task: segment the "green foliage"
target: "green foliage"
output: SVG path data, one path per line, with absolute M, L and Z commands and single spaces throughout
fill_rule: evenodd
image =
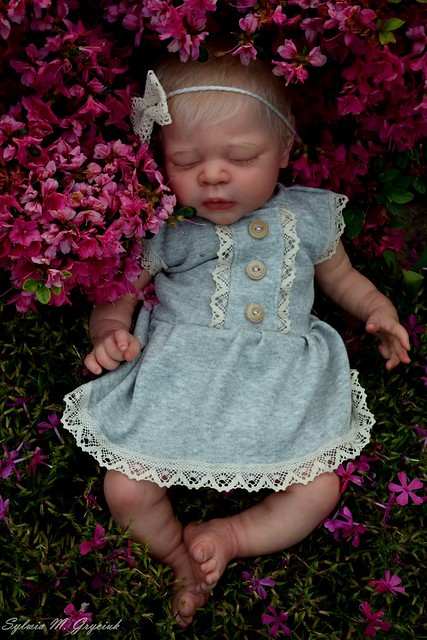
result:
M 231 564 L 205 607 L 197 613 L 193 626 L 181 632 L 170 616 L 170 596 L 174 580 L 170 569 L 151 561 L 144 547 L 131 543 L 134 567 L 125 558 L 130 535 L 119 533 L 111 518 L 102 493 L 102 471 L 94 460 L 77 449 L 71 436 L 59 428 L 60 439 L 53 428 L 39 434 L 38 423 L 47 421 L 52 412 L 61 415 L 63 395 L 84 381 L 81 359 L 88 346 L 84 321 L 89 307 L 78 298 L 70 308 L 44 307 L 36 314 L 17 315 L 11 306 L 3 305 L 0 391 L 1 439 L 9 451 L 18 450 L 20 479 L 14 472 L 0 480 L 0 496 L 9 500 L 8 523 L 0 522 L 1 565 L 0 616 L 3 637 L 12 637 L 10 623 L 34 625 L 29 629 L 15 632 L 13 638 L 60 638 L 64 636 L 54 623 L 67 617 L 63 610 L 70 602 L 78 609 L 87 602 L 95 624 L 118 628 L 91 631 L 91 637 L 124 640 L 254 640 L 271 637 L 261 618 L 268 604 L 289 613 L 288 623 L 294 640 L 357 640 L 365 638 L 360 603 L 368 600 L 372 611 L 384 610 L 384 619 L 394 625 L 388 633 L 379 630 L 377 637 L 403 640 L 427 638 L 425 622 L 426 580 L 425 505 L 393 506 L 385 528 L 383 507 L 389 498 L 388 483 L 397 480 L 397 473 L 404 470 L 409 478 L 419 477 L 426 483 L 426 449 L 413 427 L 427 428 L 424 376 L 426 336 L 412 352 L 412 365 L 387 373 L 370 337 L 363 337 L 360 327 L 350 328 L 334 310 L 327 309 L 329 320 L 345 335 L 353 365 L 358 368 L 377 422 L 366 454 L 378 456 L 361 487 L 351 484 L 340 500 L 367 529 L 357 549 L 348 540 L 334 541 L 332 534 L 322 526 L 297 546 L 271 556 L 238 560 Z M 169 492 L 177 512 L 184 522 L 234 513 L 250 505 L 256 497 L 238 491 L 222 497 L 209 489 L 197 492 L 177 488 Z M 421 319 L 426 303 L 401 287 L 385 263 L 374 262 L 364 270 L 393 298 L 404 319 L 414 312 Z M 398 574 L 406 591 L 398 596 L 376 592 L 369 580 L 382 578 L 386 569 Z M 241 572 L 246 571 L 260 578 L 270 576 L 277 582 L 264 601 L 248 589 Z M 96 524 L 104 527 L 107 544 L 82 556 L 78 544 L 92 540 Z M 38 447 L 46 458 L 32 472 L 27 470 Z M 73 637 L 88 638 L 88 631 L 82 630 Z

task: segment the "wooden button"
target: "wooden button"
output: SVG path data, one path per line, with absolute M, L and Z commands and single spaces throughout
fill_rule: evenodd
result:
M 246 268 L 246 272 L 249 277 L 253 280 L 258 280 L 264 277 L 266 270 L 265 265 L 261 261 L 257 260 L 252 260 L 254 261 L 249 262 Z
M 269 227 L 268 223 L 262 220 L 255 220 L 248 225 L 248 229 L 249 233 L 253 238 L 258 239 L 262 239 L 267 235 L 269 231 Z
M 247 306 L 245 312 L 246 318 L 250 321 L 254 323 L 259 323 L 263 321 L 265 313 L 263 308 L 258 303 L 252 303 Z

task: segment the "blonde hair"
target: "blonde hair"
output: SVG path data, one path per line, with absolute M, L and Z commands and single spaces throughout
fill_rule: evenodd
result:
M 277 109 L 293 124 L 290 101 L 282 79 L 272 74 L 271 64 L 265 60 L 255 60 L 246 66 L 241 63 L 239 58 L 211 49 L 207 62 L 190 61 L 183 63 L 171 56 L 164 59 L 155 70 L 158 78 L 166 93 L 189 87 L 212 85 L 238 88 L 255 93 L 263 97 Z M 215 91 L 201 91 L 189 94 L 181 94 L 168 99 L 169 109 L 173 120 L 179 123 L 185 133 L 204 124 L 216 124 L 227 118 L 235 116 L 249 105 L 254 110 L 261 122 L 272 130 L 287 147 L 292 142 L 293 136 L 286 124 L 269 108 L 257 100 L 244 94 Z

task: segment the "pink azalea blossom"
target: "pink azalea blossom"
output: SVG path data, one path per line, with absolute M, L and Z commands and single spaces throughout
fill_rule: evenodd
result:
M 396 502 L 402 506 L 407 506 L 409 498 L 416 504 L 418 505 L 423 503 L 423 499 L 415 494 L 414 491 L 424 487 L 423 482 L 418 478 L 413 479 L 408 485 L 407 476 L 405 472 L 398 472 L 398 478 L 401 484 L 389 483 L 388 487 L 391 492 L 397 494 L 401 494 L 396 496 Z
M 373 580 L 369 581 L 368 585 L 375 585 L 375 591 L 382 592 L 388 592 L 394 595 L 405 592 L 405 588 L 398 586 L 401 584 L 401 580 L 397 574 L 391 575 L 391 570 L 386 570 L 383 578 L 377 580 Z

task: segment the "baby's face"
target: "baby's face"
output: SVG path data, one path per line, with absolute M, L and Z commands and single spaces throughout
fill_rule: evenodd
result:
M 262 205 L 272 196 L 277 181 L 279 170 L 287 166 L 289 155 L 289 151 L 267 126 L 263 126 L 252 110 L 248 109 L 242 113 L 215 124 L 206 124 L 185 134 L 180 131 L 179 123 L 172 123 L 162 129 L 165 169 L 172 189 L 180 205 L 194 207 L 199 216 L 218 224 L 231 224 Z

